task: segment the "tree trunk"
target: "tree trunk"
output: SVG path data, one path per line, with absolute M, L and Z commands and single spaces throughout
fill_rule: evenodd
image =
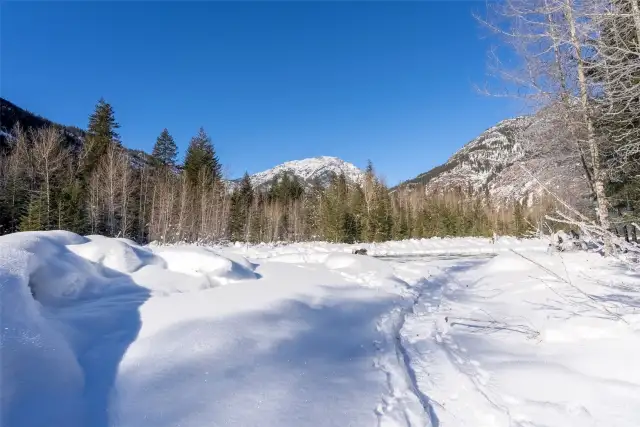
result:
M 608 205 L 605 190 L 603 173 L 601 167 L 600 150 L 596 138 L 592 119 L 589 110 L 588 90 L 585 72 L 585 64 L 582 56 L 581 45 L 577 35 L 576 27 L 576 23 L 574 19 L 572 6 L 570 0 L 565 0 L 564 7 L 565 17 L 569 26 L 570 40 L 574 52 L 576 63 L 582 115 L 587 131 L 587 141 L 591 156 L 594 188 L 598 208 L 597 213 L 600 224 L 605 230 L 609 230 L 610 226 L 608 214 Z M 611 241 L 607 234 L 605 234 L 605 255 L 611 254 L 613 249 Z

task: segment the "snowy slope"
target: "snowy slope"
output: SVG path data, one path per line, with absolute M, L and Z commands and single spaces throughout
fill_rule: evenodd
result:
M 381 258 L 351 255 L 352 246 L 322 243 L 218 247 L 182 246 L 141 247 L 127 240 L 60 232 L 34 232 L 0 236 L 0 381 L 0 423 L 3 427 L 44 426 L 86 427 L 263 426 L 507 427 L 590 426 L 635 427 L 640 424 L 640 368 L 635 360 L 640 348 L 640 277 L 595 254 L 546 254 L 546 241 L 502 238 L 494 245 L 486 239 L 435 239 L 392 242 L 368 247 Z
M 273 183 L 285 173 L 296 177 L 304 184 L 308 185 L 315 181 L 322 185 L 327 185 L 334 174 L 337 175 L 344 173 L 348 181 L 353 182 L 358 182 L 362 179 L 363 173 L 359 168 L 352 164 L 336 157 L 326 156 L 302 159 L 286 162 L 268 170 L 251 175 L 251 180 L 254 187 L 259 187 L 269 185 Z
M 493 127 L 489 128 L 452 155 L 446 163 L 403 183 L 399 187 L 410 187 L 416 184 L 425 184 L 427 193 L 432 193 L 457 189 L 483 195 L 487 194 L 496 202 L 501 203 L 516 200 L 531 204 L 535 198 L 543 194 L 543 189 L 536 183 L 536 179 L 572 203 L 581 204 L 589 193 L 581 165 L 573 147 L 569 146 L 571 138 L 558 131 L 556 107 L 549 107 L 534 115 L 518 117 L 502 121 Z
M 492 177 L 498 173 L 508 165 L 520 160 L 525 154 L 519 137 L 522 133 L 531 123 L 531 117 L 519 117 L 514 119 L 505 120 L 493 127 L 488 129 L 457 152 L 443 165 L 433 170 L 420 175 L 409 182 L 418 182 L 425 183 L 434 188 L 452 187 L 460 186 L 464 188 L 472 187 L 476 192 L 487 186 Z

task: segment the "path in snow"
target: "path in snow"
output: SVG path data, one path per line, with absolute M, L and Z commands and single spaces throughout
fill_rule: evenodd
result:
M 447 357 L 445 347 L 441 346 L 443 338 L 439 331 L 440 325 L 446 325 L 445 315 L 440 312 L 443 289 L 454 279 L 452 275 L 477 266 L 488 261 L 491 257 L 483 256 L 450 255 L 436 257 L 434 256 L 405 256 L 383 257 L 393 264 L 396 275 L 408 283 L 413 293 L 413 298 L 410 304 L 403 309 L 396 309 L 392 328 L 387 328 L 387 332 L 393 336 L 396 344 L 399 363 L 408 389 L 405 393 L 416 397 L 420 402 L 422 411 L 428 419 L 428 424 L 410 422 L 410 426 L 427 425 L 435 427 L 477 425 L 492 426 L 497 418 L 501 417 L 500 411 L 493 407 L 480 390 L 467 378 L 459 372 Z M 453 389 L 446 403 L 440 402 L 433 397 L 433 392 L 438 388 L 440 397 L 446 382 L 453 384 Z M 398 396 L 397 388 L 392 388 L 391 396 Z M 450 404 L 462 399 L 461 405 Z
M 504 427 L 607 426 L 636 427 L 640 421 L 636 408 L 640 406 L 640 374 L 633 356 L 640 347 L 640 277 L 595 256 L 582 254 L 521 256 L 514 254 L 491 259 L 474 258 L 436 259 L 399 258 L 393 261 L 396 275 L 412 285 L 416 296 L 414 304 L 404 313 L 398 346 L 404 357 L 406 369 L 418 396 L 424 396 L 426 410 L 433 410 L 432 425 L 443 427 Z

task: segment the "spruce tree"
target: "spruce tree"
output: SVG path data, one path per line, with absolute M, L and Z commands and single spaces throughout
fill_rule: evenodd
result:
M 520 202 L 516 201 L 514 202 L 513 219 L 513 231 L 515 236 L 519 237 L 523 237 L 528 229 L 527 225 L 523 211 L 523 208 Z
M 361 185 L 355 183 L 349 196 L 350 213 L 353 217 L 354 236 L 353 237 L 354 241 L 365 241 L 364 230 L 366 223 L 366 210 L 364 200 L 364 196 Z
M 333 178 L 329 187 L 323 192 L 321 200 L 321 213 L 320 218 L 322 233 L 325 239 L 334 242 L 344 242 L 347 238 L 346 227 L 350 224 L 347 215 L 347 192 L 348 190 L 345 176 L 342 174 Z
M 43 206 L 41 199 L 37 197 L 33 198 L 29 204 L 26 214 L 21 218 L 20 227 L 20 231 L 38 231 L 43 229 Z
M 371 212 L 370 240 L 377 241 L 385 241 L 391 239 L 392 225 L 393 220 L 392 216 L 391 201 L 388 190 L 385 185 L 376 180 L 374 191 L 374 197 L 375 203 Z
M 232 195 L 230 212 L 229 217 L 229 231 L 233 240 L 238 241 L 246 241 L 249 228 L 248 221 L 250 217 L 249 215 L 254 197 L 254 192 L 249 175 L 245 173 L 239 185 L 234 191 Z
M 84 163 L 84 178 L 87 178 L 95 168 L 110 144 L 115 144 L 120 145 L 120 141 L 117 129 L 121 126 L 115 121 L 114 110 L 102 97 L 98 102 L 93 113 L 90 115 L 85 144 L 86 153 Z
M 197 183 L 200 171 L 203 170 L 207 173 L 208 178 L 211 183 L 218 181 L 222 176 L 221 169 L 221 165 L 214 149 L 211 139 L 201 126 L 197 135 L 191 139 L 190 143 L 185 156 L 184 170 L 189 181 L 193 184 Z
M 157 164 L 163 166 L 175 166 L 177 158 L 177 146 L 173 138 L 169 133 L 167 129 L 165 128 L 158 137 L 152 151 L 152 157 Z

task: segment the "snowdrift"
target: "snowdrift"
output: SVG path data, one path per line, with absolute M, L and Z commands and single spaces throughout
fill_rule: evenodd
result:
M 605 258 L 590 253 L 545 253 L 548 241 L 501 238 L 494 244 L 486 239 L 430 239 L 362 245 L 318 243 L 216 247 L 188 245 L 141 246 L 129 240 L 51 231 L 0 236 L 0 426 L 5 427 L 175 427 L 262 425 L 283 427 L 360 426 L 588 426 L 637 427 L 640 402 L 640 370 L 636 361 L 640 346 L 640 277 Z M 351 254 L 355 247 L 365 247 L 373 257 Z
M 254 266 L 240 256 L 224 257 L 207 250 L 196 248 L 176 248 L 154 252 L 125 239 L 114 239 L 101 236 L 82 236 L 62 231 L 16 233 L 0 237 L 0 298 L 1 332 L 0 339 L 2 392 L 0 425 L 9 427 L 16 426 L 63 425 L 68 427 L 106 424 L 106 400 L 122 354 L 137 335 L 141 322 L 138 309 L 151 295 L 164 295 L 213 287 L 239 280 L 255 279 Z M 88 348 L 95 352 L 88 355 Z

